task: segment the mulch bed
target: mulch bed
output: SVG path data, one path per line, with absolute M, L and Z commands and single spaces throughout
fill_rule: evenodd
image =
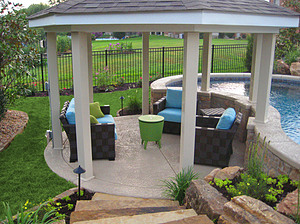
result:
M 15 137 L 18 134 L 22 133 L 27 124 L 28 120 L 28 115 L 24 112 L 20 111 L 8 110 L 5 115 L 5 117 L 1 119 L 0 124 L 0 151 L 6 149 Z
M 130 89 L 139 88 L 141 87 L 136 84 L 138 83 L 125 83 L 121 86 L 111 86 L 114 88 L 101 89 L 97 87 L 93 87 L 93 92 L 96 93 L 112 92 L 117 91 L 122 91 Z M 60 95 L 74 95 L 74 93 L 73 89 L 64 89 L 60 90 Z M 44 91 L 46 92 L 38 92 L 31 95 L 28 95 L 28 97 L 39 97 L 48 96 L 48 92 Z
M 54 206 L 55 207 L 59 208 L 58 212 L 61 214 L 66 215 L 65 220 L 66 224 L 69 224 L 70 222 L 70 216 L 71 214 L 75 209 L 78 198 L 77 192 L 74 193 L 67 198 L 71 200 L 66 200 L 66 198 L 59 199 L 55 201 Z M 83 190 L 84 194 L 80 197 L 80 200 L 91 200 L 94 194 L 93 192 L 90 192 L 86 190 Z M 72 208 L 72 209 L 69 208 L 73 207 Z

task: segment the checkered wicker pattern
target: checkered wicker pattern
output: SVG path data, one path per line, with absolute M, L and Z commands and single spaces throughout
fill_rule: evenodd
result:
M 243 115 L 239 112 L 231 129 L 227 130 L 216 129 L 211 127 L 196 127 L 195 141 L 194 162 L 196 164 L 200 164 L 216 166 L 224 167 L 228 165 L 232 151 L 232 142 L 235 134 L 240 123 Z M 216 117 L 211 117 L 212 123 L 216 123 Z M 203 117 L 207 120 L 203 123 L 209 123 L 209 117 Z M 197 120 L 201 120 L 201 116 L 197 116 Z M 199 124 L 204 122 L 198 121 L 198 125 Z
M 200 113 L 201 115 L 212 116 L 220 116 L 224 113 L 225 109 L 223 108 L 209 108 L 207 109 L 200 109 Z
M 115 125 L 112 123 L 100 123 L 98 124 L 91 124 L 91 128 L 92 150 L 92 157 L 94 160 L 99 159 L 104 159 L 115 160 Z M 77 154 L 76 131 L 76 126 L 68 124 L 65 114 L 70 103 L 66 102 L 61 112 L 60 119 L 63 125 L 64 130 L 65 130 L 69 140 L 70 144 L 70 162 L 74 162 L 77 161 Z M 101 107 L 101 111 L 105 114 L 110 111 L 109 106 Z

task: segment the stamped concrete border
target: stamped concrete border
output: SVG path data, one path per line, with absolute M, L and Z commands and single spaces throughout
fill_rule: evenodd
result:
M 255 104 L 249 102 L 248 97 L 229 93 L 213 92 L 212 91 L 206 92 L 198 91 L 198 99 L 200 99 L 203 108 L 212 107 L 217 107 L 221 106 L 226 107 L 234 107 L 237 111 L 241 111 L 245 118 L 239 128 L 244 130 L 238 130 L 239 140 L 245 142 L 248 150 L 250 144 L 256 140 L 260 132 L 259 147 L 259 153 L 264 153 L 263 144 L 264 139 L 266 136 L 266 142 L 270 142 L 268 149 L 264 156 L 265 166 L 265 171 L 269 173 L 272 176 L 276 176 L 280 174 L 287 174 L 291 179 L 298 180 L 300 176 L 300 145 L 290 139 L 281 128 L 280 115 L 278 111 L 273 107 L 269 107 L 268 121 L 264 124 L 254 123 L 255 110 Z M 154 102 L 156 101 L 166 94 L 167 86 L 173 82 L 182 81 L 182 75 L 177 76 L 167 77 L 156 81 L 151 84 L 151 109 Z M 224 73 L 220 74 L 212 74 L 211 77 L 232 77 L 236 78 L 241 77 L 250 77 L 250 73 L 245 73 L 233 74 Z M 289 76 L 285 75 L 273 75 L 273 79 L 296 82 L 300 82 L 300 77 Z M 245 154 L 245 163 L 247 160 L 247 150 Z M 197 78 L 201 78 L 201 74 L 199 74 Z

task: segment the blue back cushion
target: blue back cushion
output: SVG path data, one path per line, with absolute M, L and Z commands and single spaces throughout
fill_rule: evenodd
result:
M 236 113 L 234 109 L 233 108 L 229 108 L 225 110 L 222 116 L 221 116 L 219 121 L 216 127 L 216 129 L 222 129 L 227 130 L 231 128 L 234 122 L 236 117 Z
M 66 117 L 70 125 L 71 124 L 75 124 L 75 101 L 73 97 L 69 104 L 69 106 L 66 112 Z
M 167 89 L 166 102 L 166 107 L 177 108 L 182 108 L 182 90 L 172 89 Z
M 181 123 L 181 109 L 177 108 L 167 108 L 163 110 L 158 113 L 158 115 L 163 116 L 165 121 Z
M 101 123 L 113 123 L 115 124 L 114 117 L 113 119 L 112 115 L 105 115 L 104 117 L 98 118 L 97 119 L 98 122 Z M 116 125 L 115 128 L 115 140 L 117 140 L 117 138 Z

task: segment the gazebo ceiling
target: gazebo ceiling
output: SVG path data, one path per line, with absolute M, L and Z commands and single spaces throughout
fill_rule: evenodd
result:
M 228 31 L 242 32 L 243 30 L 251 32 L 260 32 L 260 30 L 253 29 L 253 27 L 262 27 L 261 31 L 270 32 L 277 32 L 280 27 L 298 27 L 299 21 L 299 14 L 282 7 L 270 3 L 264 0 L 164 0 L 162 1 L 154 0 L 69 0 L 47 9 L 46 9 L 28 17 L 31 27 L 41 27 L 48 28 L 50 32 L 58 29 L 69 31 L 88 31 L 90 32 L 99 30 L 104 31 L 179 31 L 211 32 L 218 31 L 230 32 Z M 222 26 L 226 26 L 222 31 Z M 245 26 L 251 30 L 245 29 Z

